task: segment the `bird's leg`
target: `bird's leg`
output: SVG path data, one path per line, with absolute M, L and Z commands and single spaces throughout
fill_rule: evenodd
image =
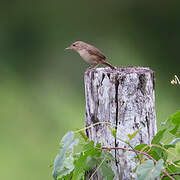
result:
M 99 63 L 97 64 L 93 67 L 94 69 L 98 67 L 99 65 Z
M 99 66 L 99 62 L 98 64 L 93 64 L 88 68 L 90 69 L 94 69 L 98 67 Z

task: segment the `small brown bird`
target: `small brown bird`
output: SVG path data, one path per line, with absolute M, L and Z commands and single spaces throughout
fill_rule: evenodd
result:
M 91 64 L 91 67 L 89 68 L 95 68 L 100 64 L 104 64 L 108 66 L 112 69 L 115 69 L 115 67 L 114 67 L 106 61 L 106 58 L 102 52 L 95 47 L 91 45 L 81 41 L 77 41 L 73 43 L 69 46 L 71 47 L 65 48 L 67 49 L 65 50 L 70 49 L 74 50 L 80 54 L 80 55 L 85 61 L 86 62 L 90 64 Z

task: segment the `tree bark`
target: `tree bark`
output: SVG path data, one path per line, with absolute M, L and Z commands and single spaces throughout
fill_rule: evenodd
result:
M 86 127 L 96 123 L 97 125 L 86 130 L 87 136 L 96 143 L 101 143 L 102 146 L 111 147 L 117 147 L 130 148 L 124 141 L 128 140 L 128 134 L 132 134 L 138 130 L 140 131 L 137 134 L 130 142 L 131 146 L 134 147 L 139 144 L 149 144 L 156 133 L 156 126 L 155 103 L 154 88 L 155 84 L 154 79 L 154 73 L 151 69 L 143 67 L 116 67 L 115 71 L 107 67 L 105 68 L 87 69 L 84 76 L 85 86 L 86 108 L 86 119 L 85 123 Z M 137 161 L 133 158 L 137 155 L 133 152 L 118 150 L 112 150 L 111 152 L 115 159 L 112 163 L 112 167 L 115 174 L 114 180 L 130 180 L 135 179 L 135 173 L 133 172 L 136 166 Z M 107 124 L 103 123 L 98 124 L 98 122 L 108 122 L 115 126 L 117 131 L 116 138 L 112 135 L 111 130 L 112 126 L 107 127 Z M 97 172 L 93 178 L 95 180 L 102 180 L 101 175 Z

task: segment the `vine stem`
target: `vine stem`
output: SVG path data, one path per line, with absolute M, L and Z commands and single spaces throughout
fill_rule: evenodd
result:
M 157 163 L 157 161 L 151 156 L 147 153 L 142 151 L 140 151 L 133 149 L 118 147 L 102 147 L 97 149 L 106 150 L 110 150 L 108 151 L 113 150 L 121 150 L 130 151 L 138 153 L 143 154 L 150 159 L 155 163 Z M 164 169 L 161 171 L 163 172 L 165 176 L 169 177 L 171 180 L 175 180 L 172 176 L 168 174 L 168 172 Z
M 171 176 L 180 175 L 180 173 L 170 173 Z M 163 178 L 167 177 L 168 176 L 164 175 L 162 176 L 160 177 Z
M 108 122 L 98 122 L 96 123 L 95 123 L 87 127 L 74 131 L 75 133 L 79 133 L 80 132 L 88 129 L 98 125 L 101 124 L 111 125 L 115 126 L 117 126 L 112 123 Z
M 140 154 L 143 154 L 149 158 L 149 159 L 153 160 L 154 163 L 158 162 L 155 160 L 155 159 L 145 152 L 136 150 L 134 149 L 125 148 L 119 147 L 114 147 L 110 148 L 106 147 L 102 147 L 98 149 L 109 150 L 116 150 L 114 149 L 118 150 L 122 150 L 136 152 Z
M 93 180 L 92 179 L 94 175 L 102 165 L 106 159 L 106 156 L 105 156 L 101 163 L 99 165 L 91 176 L 89 180 Z

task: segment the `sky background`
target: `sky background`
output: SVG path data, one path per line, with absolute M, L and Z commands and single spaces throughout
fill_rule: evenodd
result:
M 98 1 L 78 0 L 74 1 L 70 0 L 52 1 L 43 0 L 31 1 L 20 0 L 14 1 L 1 1 L 0 10 L 0 129 L 0 157 L 1 161 L 0 166 L 1 171 L 0 175 L 0 179 L 11 180 L 9 179 L 18 180 L 20 179 L 31 180 L 41 179 L 46 180 L 52 179 L 50 165 L 52 164 L 59 147 L 59 142 L 64 133 L 75 128 L 80 128 L 84 126 L 85 103 L 83 78 L 84 72 L 88 66 L 75 52 L 71 51 L 65 52 L 64 48 L 68 47 L 73 41 L 80 40 L 87 42 L 96 46 L 107 56 L 110 63 L 115 66 L 142 66 L 149 67 L 155 71 L 156 79 L 156 108 L 158 129 L 161 129 L 161 122 L 166 120 L 170 115 L 180 109 L 180 86 L 176 85 L 171 85 L 170 81 L 176 73 L 180 79 L 180 55 L 179 51 L 180 39 L 180 3 L 174 0 L 170 1 L 157 1 L 149 0 L 145 1 L 133 0 L 121 1 L 123 0 L 110 0 Z

